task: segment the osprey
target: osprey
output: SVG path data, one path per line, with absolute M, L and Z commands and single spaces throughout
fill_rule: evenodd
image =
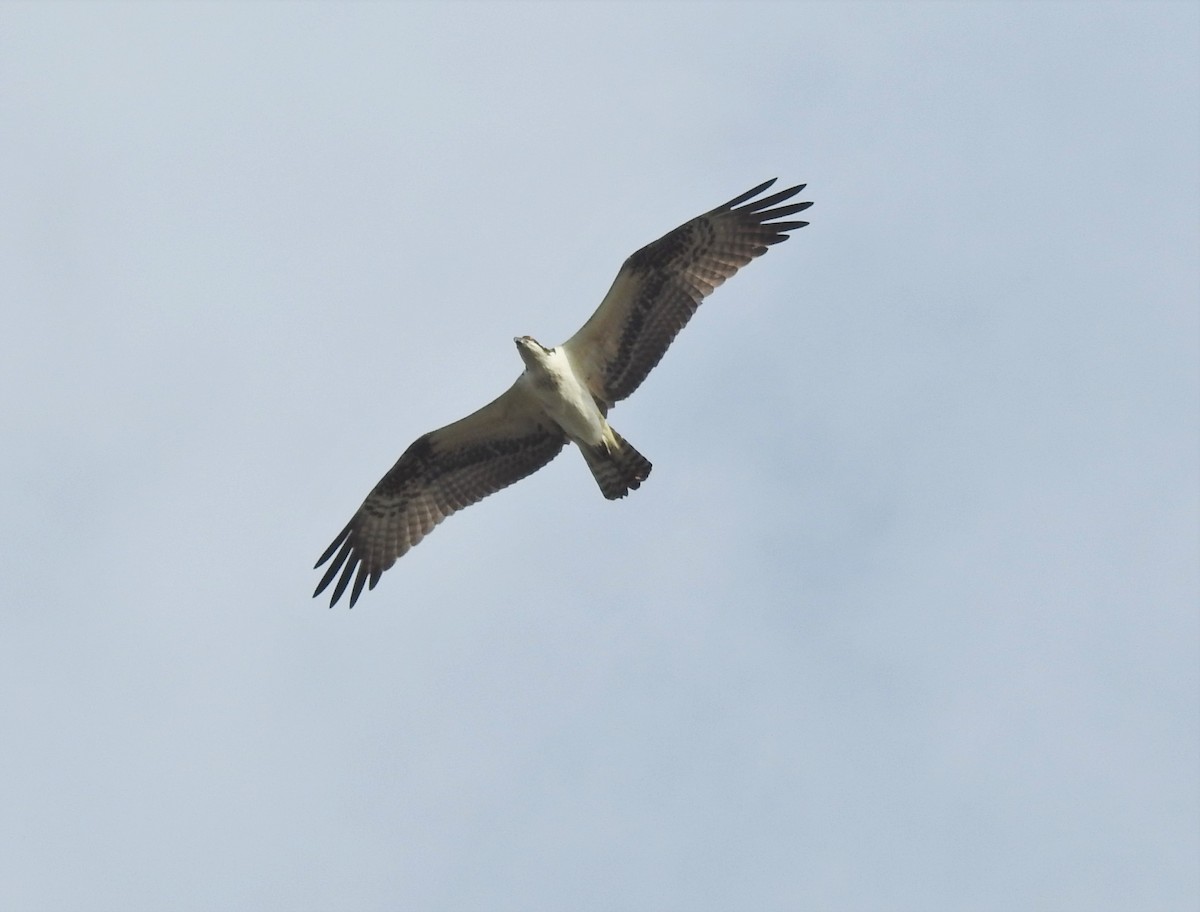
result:
M 569 440 L 578 446 L 605 498 L 617 499 L 638 488 L 651 472 L 651 463 L 617 433 L 606 420 L 609 409 L 635 391 L 707 295 L 771 245 L 787 240 L 788 232 L 809 224 L 805 221 L 778 221 L 808 208 L 812 202 L 784 203 L 805 188 L 800 185 L 755 199 L 773 184 L 774 178 L 679 227 L 628 257 L 595 313 L 567 342 L 549 349 L 527 335 L 514 340 L 526 368 L 509 389 L 492 402 L 463 419 L 419 437 L 374 488 L 347 525 L 318 560 L 316 568 L 333 559 L 313 594 L 315 598 L 337 578 L 329 606 L 333 606 L 353 581 L 349 605 L 353 607 L 365 585 L 372 590 L 384 572 L 448 516 L 528 476 L 551 461 Z

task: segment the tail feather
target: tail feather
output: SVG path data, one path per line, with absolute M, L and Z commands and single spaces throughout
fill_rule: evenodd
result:
M 593 447 L 585 446 L 580 447 L 586 461 L 604 496 L 609 500 L 622 498 L 631 490 L 637 489 L 650 473 L 652 464 L 610 427 L 612 443 L 604 442 Z

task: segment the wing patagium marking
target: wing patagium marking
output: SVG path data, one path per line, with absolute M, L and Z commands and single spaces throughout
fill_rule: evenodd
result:
M 515 386 L 497 400 L 465 419 L 416 439 L 370 493 L 358 511 L 316 563 L 316 568 L 331 561 L 313 595 L 319 595 L 337 578 L 329 606 L 336 604 L 352 581 L 349 606 L 353 607 L 364 588 L 373 589 L 383 573 L 446 517 L 528 476 L 548 463 L 562 450 L 566 439 L 562 432 L 527 408 L 524 396 Z
M 805 221 L 776 221 L 809 208 L 811 201 L 779 205 L 805 189 L 803 183 L 758 199 L 752 199 L 775 183 L 774 178 L 679 227 L 628 257 L 597 311 L 565 345 L 574 362 L 582 367 L 593 396 L 610 405 L 627 397 L 642 383 L 705 297 L 754 258 L 763 255 L 770 246 L 789 239 L 788 232 L 809 224 Z

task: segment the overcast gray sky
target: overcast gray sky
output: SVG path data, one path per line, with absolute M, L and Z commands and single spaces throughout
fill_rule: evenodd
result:
M 0 908 L 19 910 L 1195 910 L 1200 902 L 1200 14 L 1197 4 L 262 5 L 0 4 L 0 423 L 0 731 Z M 592 312 L 626 254 L 678 224 L 770 177 L 809 184 L 811 225 L 718 290 L 613 424 L 656 465 L 651 479 L 626 501 L 605 502 L 573 449 L 530 479 L 445 522 L 350 612 L 311 599 L 313 562 L 409 441 L 499 394 L 521 370 L 513 335 L 561 342 Z

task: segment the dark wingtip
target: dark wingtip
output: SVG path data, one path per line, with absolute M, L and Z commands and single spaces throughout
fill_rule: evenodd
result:
M 352 591 L 350 597 L 349 608 L 353 608 L 360 596 L 367 580 L 367 574 L 360 565 L 356 574 Z
M 750 199 L 772 186 L 779 178 L 771 178 L 771 179 L 738 196 L 719 207 L 714 211 L 728 210 Z
M 322 554 L 314 566 L 314 570 L 318 568 L 331 558 L 339 548 L 346 540 L 352 530 L 355 520 L 353 517 Z

